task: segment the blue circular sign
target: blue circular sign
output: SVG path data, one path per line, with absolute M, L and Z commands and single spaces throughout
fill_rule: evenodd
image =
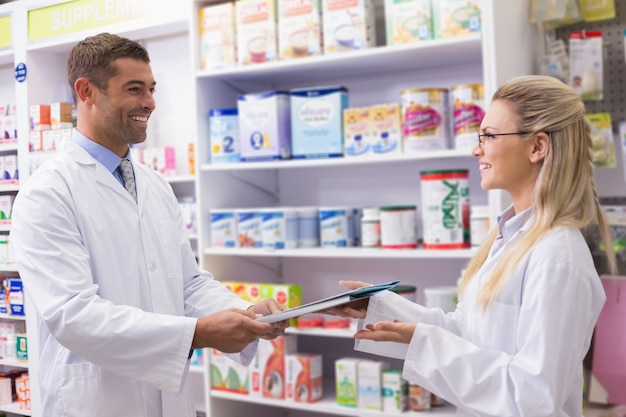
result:
M 25 63 L 18 63 L 15 68 L 15 78 L 18 82 L 22 82 L 26 80 L 27 72 L 27 68 Z

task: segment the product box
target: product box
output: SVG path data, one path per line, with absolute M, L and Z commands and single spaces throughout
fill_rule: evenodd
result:
M 43 148 L 42 149 L 43 144 L 42 139 L 42 131 L 40 130 L 31 130 L 29 133 L 29 151 L 32 152 L 41 152 Z
M 24 298 L 23 287 L 21 279 L 17 278 L 6 278 L 4 282 L 5 289 L 8 288 L 8 297 L 9 303 L 8 314 L 22 316 L 25 314 L 24 309 Z
M 248 367 L 240 364 L 231 359 L 217 349 L 210 349 L 210 374 L 211 390 L 224 391 L 239 394 L 248 395 L 250 387 L 249 380 L 249 371 Z
M 474 0 L 470 1 L 464 0 L 437 0 L 432 2 L 433 22 L 433 32 L 435 38 L 445 38 L 466 35 L 473 33 L 478 33 L 482 31 L 481 14 L 482 0 Z
M 211 163 L 232 163 L 241 161 L 240 144 L 239 129 L 238 112 L 237 108 L 225 108 L 221 109 L 211 109 L 209 112 L 210 138 L 211 150 Z
M 0 265 L 4 265 L 8 264 L 8 235 L 4 234 L 0 234 Z M 10 306 L 6 305 L 5 309 L 6 313 L 10 313 Z M 8 300 L 7 296 L 8 286 L 3 290 L 5 290 L 5 300 Z
M 357 407 L 358 391 L 357 380 L 358 382 L 358 365 L 360 360 L 356 358 L 344 357 L 335 361 L 336 400 L 338 405 L 355 408 Z
M 237 243 L 238 247 L 262 248 L 263 243 L 262 238 L 262 215 L 259 211 L 252 209 L 243 209 L 235 211 L 237 227 Z
M 277 60 L 277 38 L 276 6 L 274 0 L 238 0 L 236 4 L 237 51 L 238 62 L 241 65 L 255 64 Z
M 277 3 L 278 35 L 279 57 L 282 59 L 290 59 L 311 56 L 320 55 L 322 51 L 321 28 L 321 15 L 320 0 L 282 0 Z
M 30 105 L 30 126 L 31 130 L 47 130 L 51 128 L 51 122 L 50 105 L 39 104 L 41 105 Z
M 382 411 L 382 375 L 389 367 L 388 363 L 384 361 L 367 360 L 363 360 L 358 363 L 358 398 L 357 402 L 360 409 L 365 409 L 369 410 Z
M 7 405 L 13 403 L 13 383 L 11 378 L 4 377 L 0 377 L 0 405 Z
M 154 170 L 157 171 L 166 176 L 171 176 L 176 174 L 176 165 L 175 148 L 170 146 L 166 146 L 164 147 L 151 147 L 143 149 L 143 163 L 147 165 Z
M 363 107 L 361 108 L 348 108 L 343 111 L 344 127 L 344 153 L 345 157 L 354 157 L 368 155 L 372 154 L 372 133 L 370 119 L 370 107 Z
M 235 15 L 235 2 L 227 2 L 219 4 L 202 7 L 199 12 L 200 24 L 199 23 L 200 41 L 200 69 L 207 70 L 232 67 L 236 65 L 236 38 Z
M 73 127 L 72 110 L 72 104 L 68 102 L 55 102 L 50 104 L 50 119 L 51 129 L 64 129 Z
M 52 152 L 56 151 L 61 142 L 61 130 L 57 129 L 53 129 L 51 130 L 41 131 L 42 151 L 47 152 Z
M 284 400 L 286 388 L 285 377 L 285 355 L 297 353 L 297 335 L 284 335 L 271 340 L 259 340 L 259 343 L 256 354 L 249 367 L 250 375 L 250 395 Z
M 222 283 L 233 292 L 241 298 L 254 304 L 257 304 L 261 299 L 261 286 L 267 284 L 253 283 L 242 282 L 228 281 L 223 281 Z
M 292 152 L 293 158 L 343 157 L 343 110 L 348 107 L 348 98 L 347 89 L 341 86 L 291 90 L 291 124 Z
M 7 220 L 11 218 L 12 207 L 13 201 L 13 196 L 11 195 L 0 195 L 0 220 Z
M 216 209 L 211 211 L 210 215 L 211 225 L 211 246 L 214 247 L 233 248 L 238 246 L 237 231 L 237 223 L 235 211 L 226 209 Z
M 322 2 L 324 53 L 329 54 L 339 53 L 368 48 L 376 46 L 375 7 L 373 0 L 357 0 L 353 1 L 337 0 L 327 0 Z
M 288 308 L 299 307 L 302 303 L 302 289 L 300 285 L 296 284 L 261 284 L 260 289 L 260 299 L 273 298 L 280 304 Z M 291 325 L 296 326 L 297 324 L 297 319 L 295 318 L 290 320 Z
M 280 91 L 269 91 L 253 94 L 247 94 L 239 96 L 238 101 L 239 126 L 241 157 L 242 161 L 255 161 L 289 159 L 291 155 L 290 97 L 288 92 Z
M 375 154 L 399 154 L 403 151 L 401 146 L 402 138 L 401 107 L 399 103 L 391 103 L 372 106 L 369 111 L 369 118 L 371 137 L 372 152 Z
M 18 155 L 14 154 L 4 156 L 4 173 L 3 178 L 6 180 L 15 180 L 19 179 L 19 173 L 17 163 L 17 156 Z
M 2 130 L 0 134 L 1 139 L 17 139 L 17 122 L 15 116 L 4 116 L 0 118 L 2 121 Z
M 407 44 L 421 41 L 433 39 L 432 21 L 431 0 L 385 0 L 385 16 L 387 45 Z
M 286 400 L 292 402 L 298 402 L 311 403 L 321 400 L 323 396 L 323 379 L 322 356 L 319 354 L 307 354 L 300 353 L 285 355 L 286 365 Z
M 395 369 L 393 370 L 387 370 L 382 373 L 382 412 L 392 412 L 390 413 L 404 412 L 408 410 L 408 382 L 402 378 L 402 371 Z

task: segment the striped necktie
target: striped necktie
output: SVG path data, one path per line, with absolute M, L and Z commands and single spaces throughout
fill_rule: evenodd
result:
M 125 188 L 134 199 L 137 203 L 137 196 L 136 192 L 135 179 L 132 165 L 131 161 L 127 159 L 122 159 L 119 168 L 121 174 L 123 179 Z

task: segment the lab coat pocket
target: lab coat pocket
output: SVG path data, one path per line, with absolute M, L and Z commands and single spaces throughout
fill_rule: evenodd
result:
M 164 252 L 162 255 L 163 259 L 166 264 L 167 273 L 167 277 L 173 279 L 181 280 L 183 279 L 179 240 L 179 232 L 178 223 L 170 221 L 159 221 L 158 223 L 159 233 L 161 241 L 161 246 Z
M 484 321 L 481 323 L 475 323 L 474 328 L 478 330 L 479 334 L 480 345 L 485 348 L 501 350 L 509 354 L 515 353 L 516 349 L 516 336 L 517 332 L 519 311 L 520 307 L 516 304 L 508 304 L 497 301 L 492 301 L 482 315 L 477 315 L 477 320 Z
M 62 366 L 58 382 L 61 400 L 56 403 L 63 409 L 54 411 L 50 410 L 50 415 L 72 417 L 83 417 L 87 409 L 90 417 L 121 416 L 144 416 L 141 395 L 136 383 L 130 383 L 116 375 L 109 373 L 90 363 L 85 362 Z M 115 397 L 116 401 L 110 402 L 111 398 Z

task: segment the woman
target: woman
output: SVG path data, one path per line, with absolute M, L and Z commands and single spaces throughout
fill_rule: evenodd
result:
M 512 205 L 499 216 L 498 221 L 469 263 L 460 286 L 460 301 L 455 312 L 446 315 L 440 309 L 428 309 L 387 291 L 358 304 L 328 313 L 363 318 L 356 336 L 355 349 L 404 359 L 403 378 L 429 390 L 462 409 L 468 415 L 505 417 L 510 416 L 582 416 L 583 359 L 588 350 L 594 326 L 606 297 L 580 229 L 598 222 L 605 242 L 610 242 L 610 235 L 602 214 L 594 184 L 590 133 L 583 104 L 571 88 L 554 78 L 542 76 L 527 76 L 514 79 L 498 89 L 484 118 L 473 153 L 479 160 L 482 189 L 505 189 L 512 198 Z M 362 286 L 363 282 L 341 281 L 342 287 L 351 288 Z M 614 253 L 609 253 L 611 268 L 615 269 Z

